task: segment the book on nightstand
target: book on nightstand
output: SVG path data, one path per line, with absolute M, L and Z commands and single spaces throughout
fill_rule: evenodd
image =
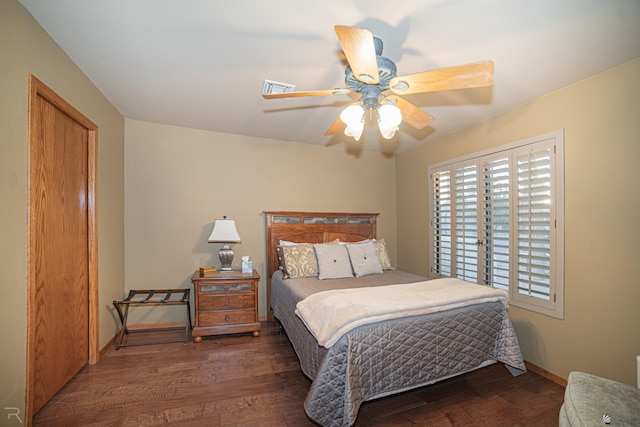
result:
M 201 267 L 199 270 L 200 276 L 203 277 L 204 275 L 217 272 L 217 268 L 215 267 Z

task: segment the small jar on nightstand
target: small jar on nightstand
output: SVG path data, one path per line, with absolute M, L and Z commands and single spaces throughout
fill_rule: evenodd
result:
M 258 318 L 258 286 L 260 277 L 255 269 L 250 273 L 243 273 L 239 271 L 219 271 L 202 275 L 197 269 L 191 279 L 194 286 L 194 294 L 195 324 L 192 331 L 193 340 L 197 343 L 201 342 L 203 336 L 251 332 L 255 338 L 260 335 L 261 325 Z

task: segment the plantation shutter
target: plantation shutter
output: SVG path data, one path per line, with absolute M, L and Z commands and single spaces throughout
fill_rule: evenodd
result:
M 454 173 L 455 177 L 455 231 L 455 275 L 458 279 L 474 282 L 478 282 L 478 193 L 477 168 L 476 163 L 456 168 Z
M 451 238 L 452 234 L 451 195 L 451 172 L 448 170 L 444 170 L 433 173 L 433 213 L 432 211 L 433 247 L 434 260 L 433 267 L 433 272 L 439 275 L 447 276 L 451 276 L 452 256 L 452 242 Z
M 480 283 L 509 291 L 510 243 L 510 199 L 509 194 L 510 180 L 509 173 L 510 157 L 502 156 L 495 159 L 483 162 L 483 208 L 482 213 L 484 246 L 483 255 L 483 275 Z
M 552 208 L 552 146 L 541 147 L 537 146 L 532 149 L 518 151 L 516 154 L 517 222 L 515 239 L 517 243 L 517 294 L 529 296 L 548 301 L 551 299 L 551 270 L 553 217 Z

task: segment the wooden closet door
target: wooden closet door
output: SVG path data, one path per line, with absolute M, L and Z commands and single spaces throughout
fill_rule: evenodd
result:
M 30 413 L 34 413 L 56 394 L 90 359 L 90 295 L 89 182 L 88 165 L 90 137 L 88 129 L 47 97 L 38 96 L 31 104 L 30 172 L 30 226 L 29 335 L 28 344 Z

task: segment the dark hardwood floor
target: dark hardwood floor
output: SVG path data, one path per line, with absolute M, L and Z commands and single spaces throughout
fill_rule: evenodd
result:
M 34 416 L 33 426 L 148 426 L 166 424 L 184 426 L 315 426 L 304 414 L 303 404 L 310 382 L 301 372 L 296 355 L 286 337 L 278 334 L 278 329 L 274 322 L 264 322 L 261 337 L 255 338 L 250 334 L 206 338 L 199 345 L 192 342 L 148 345 L 109 349 L 96 365 L 86 367 Z M 533 372 L 513 378 L 502 364 L 495 364 L 473 372 L 412 391 L 366 403 L 361 408 L 355 426 L 557 426 L 559 410 L 563 400 L 564 388 Z M 156 339 L 174 332 L 137 334 L 132 339 Z

